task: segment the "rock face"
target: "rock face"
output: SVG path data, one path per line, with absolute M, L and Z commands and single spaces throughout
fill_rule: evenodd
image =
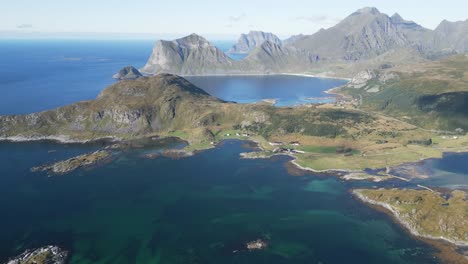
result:
M 306 35 L 300 34 L 296 35 L 294 35 L 282 41 L 283 45 L 287 46 L 288 45 L 293 43 L 304 37 Z
M 20 255 L 16 257 L 11 259 L 4 264 L 30 264 L 28 263 L 35 264 L 65 264 L 67 260 L 68 256 L 68 252 L 63 250 L 56 246 L 47 246 L 31 251 L 29 250 Z
M 127 66 L 127 67 L 122 68 L 119 72 L 114 75 L 113 76 L 114 79 L 125 80 L 133 80 L 143 76 L 135 67 L 131 66 Z
M 464 53 L 468 52 L 468 20 L 455 22 L 450 22 L 445 20 L 435 29 L 434 44 L 435 48 L 448 51 L 453 51 L 459 53 Z
M 233 66 L 233 60 L 228 57 L 225 53 L 213 45 L 204 38 L 195 34 L 193 34 L 186 37 L 172 41 L 167 41 L 161 40 L 157 42 L 149 59 L 146 64 L 140 71 L 147 74 L 170 73 L 185 75 L 212 73 L 223 73 Z
M 247 54 L 254 50 L 265 42 L 268 41 L 277 45 L 282 45 L 282 41 L 278 37 L 272 33 L 268 33 L 260 31 L 251 31 L 247 34 L 242 34 L 239 39 L 237 43 L 228 51 L 230 53 Z
M 346 18 L 335 26 L 328 29 L 323 29 L 313 35 L 304 37 L 291 44 L 293 46 L 297 48 L 307 50 L 316 53 L 320 57 L 336 60 L 355 61 L 371 58 L 382 54 L 392 49 L 408 46 L 409 43 L 404 34 L 392 22 L 391 18 L 384 14 L 379 12 L 376 8 L 364 8 L 357 11 Z
M 349 87 L 356 88 L 362 88 L 367 85 L 367 82 L 373 78 L 375 77 L 375 73 L 369 70 L 365 70 L 357 74 L 348 84 Z

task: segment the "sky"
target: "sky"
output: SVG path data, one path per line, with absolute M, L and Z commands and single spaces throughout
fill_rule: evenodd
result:
M 368 6 L 377 7 L 381 12 L 391 15 L 397 12 L 405 19 L 414 21 L 428 28 L 434 29 L 442 20 L 456 21 L 468 19 L 468 0 L 460 0 L 350 0 L 237 0 L 233 1 L 213 0 L 124 0 L 18 0 L 12 1 L 0 0 L 0 38 L 20 36 L 27 37 L 76 37 L 117 38 L 121 37 L 138 38 L 166 37 L 171 38 L 197 33 L 213 39 L 235 39 L 239 34 L 254 30 L 272 32 L 283 38 L 300 33 L 311 34 L 322 28 L 329 28 L 358 9 Z

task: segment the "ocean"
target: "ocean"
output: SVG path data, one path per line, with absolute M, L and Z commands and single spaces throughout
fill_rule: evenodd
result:
M 113 162 L 63 175 L 50 177 L 45 173 L 32 173 L 31 167 L 64 159 L 99 149 L 102 143 L 84 144 L 58 144 L 50 141 L 22 143 L 0 142 L 0 263 L 26 250 L 51 244 L 58 245 L 70 251 L 72 263 L 297 263 L 437 263 L 433 256 L 434 249 L 410 236 L 387 216 L 368 207 L 352 198 L 349 190 L 355 187 L 372 186 L 376 183 L 343 181 L 333 176 L 307 173 L 297 177 L 291 170 L 288 157 L 253 160 L 240 159 L 239 153 L 252 150 L 245 142 L 233 140 L 225 141 L 217 147 L 183 159 L 158 158 L 152 159 L 144 158 L 145 154 L 181 146 L 179 141 L 165 140 L 143 148 L 113 153 Z M 82 100 L 93 99 L 105 87 L 115 81 L 110 78 L 117 70 L 126 65 L 143 66 L 151 51 L 153 41 L 93 41 L 59 40 L 48 41 L 2 40 L 0 44 L 0 114 L 20 114 L 49 109 Z M 245 251 L 245 243 L 264 238 L 270 245 L 263 251 Z M 308 80 L 289 76 L 281 79 L 288 88 Z M 251 80 L 265 93 L 271 83 L 257 77 Z M 216 90 L 215 86 L 206 77 L 194 81 Z M 237 89 L 229 79 L 223 79 L 231 88 Z M 293 102 L 297 97 L 291 96 L 284 101 Z M 221 85 L 226 93 L 229 99 L 229 89 Z M 239 80 L 252 86 L 248 79 Z

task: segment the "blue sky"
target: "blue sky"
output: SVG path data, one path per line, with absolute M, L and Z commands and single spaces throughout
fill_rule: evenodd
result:
M 444 19 L 451 21 L 464 20 L 468 19 L 468 0 L 380 0 L 376 1 L 362 0 L 280 0 L 237 0 L 233 1 L 213 0 L 174 1 L 148 0 L 114 1 L 108 0 L 20 0 L 10 1 L 2 0 L 0 4 L 0 36 L 10 35 L 53 36 L 57 35 L 70 36 L 118 36 L 122 33 L 131 33 L 126 35 L 145 38 L 155 36 L 175 37 L 195 32 L 213 38 L 232 38 L 250 30 L 260 30 L 273 32 L 283 37 L 300 33 L 311 34 L 322 28 L 330 27 L 359 8 L 367 6 L 376 6 L 380 11 L 390 15 L 397 12 L 406 19 L 411 20 L 433 29 Z M 114 34 L 94 34 L 104 32 Z

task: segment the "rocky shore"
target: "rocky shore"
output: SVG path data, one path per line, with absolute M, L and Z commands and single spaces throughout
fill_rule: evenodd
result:
M 0 136 L 0 141 L 21 142 L 42 141 L 55 141 L 61 143 L 87 143 L 102 140 L 119 141 L 120 139 L 119 138 L 110 136 L 106 137 L 102 137 L 91 139 L 75 139 L 65 135 L 49 136 L 23 136 L 20 135 L 16 136 L 4 137 Z
M 92 166 L 96 164 L 101 161 L 110 157 L 112 153 L 108 151 L 104 150 L 100 150 L 95 152 L 85 154 L 61 161 L 49 165 L 45 165 L 34 167 L 30 170 L 33 172 L 42 171 L 46 171 L 50 173 L 57 174 L 65 174 L 73 171 L 79 168 Z
M 393 217 L 413 235 L 419 237 L 436 240 L 442 240 L 450 243 L 456 246 L 463 247 L 468 247 L 468 233 L 465 232 L 465 238 L 459 238 L 461 237 L 456 238 L 447 234 L 443 236 L 441 235 L 434 235 L 425 231 L 421 230 L 420 223 L 416 223 L 408 221 L 408 217 L 402 216 L 406 213 L 387 202 L 379 201 L 366 196 L 363 192 L 367 190 L 357 189 L 352 191 L 352 194 L 357 198 L 363 202 L 371 205 L 375 205 L 383 208 L 390 212 Z M 442 216 L 437 224 L 440 226 L 445 226 L 448 224 L 443 224 L 443 219 Z M 462 219 L 463 220 L 457 224 L 463 228 L 467 219 Z M 411 211 L 412 215 L 418 213 L 418 209 L 413 208 Z M 415 200 L 423 199 L 422 196 L 415 196 Z M 457 217 L 453 214 L 448 213 L 450 218 Z M 395 197 L 397 198 L 397 203 L 404 203 L 398 201 L 399 197 Z M 445 204 L 442 204 L 442 206 L 448 206 L 449 203 Z M 455 229 L 455 227 L 450 227 L 450 229 Z M 377 189 L 372 191 L 378 191 Z
M 29 250 L 25 252 L 20 255 L 9 260 L 5 264 L 65 264 L 68 258 L 68 252 L 56 246 L 47 246 L 33 250 Z

